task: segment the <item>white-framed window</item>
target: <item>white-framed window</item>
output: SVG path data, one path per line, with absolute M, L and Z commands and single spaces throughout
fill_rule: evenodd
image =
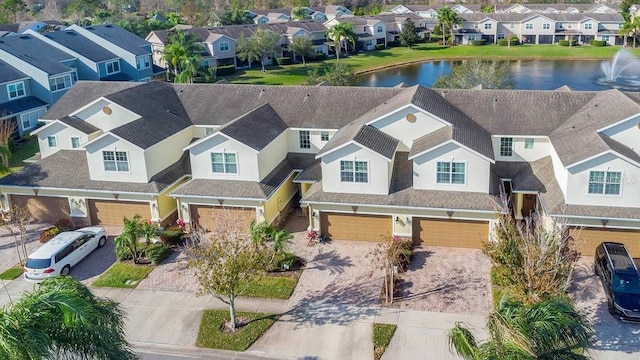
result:
M 587 23 L 586 25 L 585 23 L 585 28 L 586 30 L 590 30 L 592 29 L 592 25 L 591 23 Z
M 471 34 L 473 35 L 468 35 L 468 41 L 472 41 L 476 40 L 476 35 Z
M 54 136 L 48 136 L 47 139 L 48 147 L 51 148 L 57 148 L 57 138 Z
M 24 97 L 26 94 L 23 81 L 18 82 L 12 83 L 7 85 L 7 89 L 9 100 Z
M 299 145 L 301 149 L 309 149 L 311 148 L 310 135 L 309 131 L 308 131 L 303 130 L 299 131 Z
M 137 58 L 137 69 L 140 70 L 147 69 L 151 67 L 151 61 L 149 56 L 143 56 Z
M 222 51 L 228 51 L 229 49 L 229 42 L 220 42 L 219 45 L 219 50 Z
M 513 29 L 515 28 L 515 24 L 513 22 L 509 24 L 510 28 Z
M 205 135 L 209 135 L 213 133 L 214 132 L 214 128 L 210 127 L 206 127 L 205 130 Z
M 487 29 L 492 29 L 492 24 L 490 23 L 485 23 L 484 25 L 484 29 L 489 30 Z
M 618 195 L 620 195 L 621 189 L 622 173 L 618 171 L 590 171 L 589 178 L 588 193 L 591 194 Z
M 544 23 L 543 25 L 543 29 L 547 30 L 550 29 L 550 24 L 548 23 Z
M 377 33 L 382 33 L 383 31 L 383 26 L 377 26 Z
M 533 24 L 531 23 L 526 23 L 525 25 L 525 29 L 528 29 L 529 30 L 533 29 Z
M 534 138 L 525 138 L 525 149 L 533 149 L 534 145 Z
M 123 151 L 110 151 L 106 150 L 102 152 L 103 154 L 103 162 L 105 171 L 122 172 L 129 172 L 129 165 L 127 152 Z
M 610 38 L 608 35 L 604 35 L 603 37 L 602 35 L 602 41 L 607 42 L 609 42 Z
M 341 182 L 368 183 L 368 161 L 349 161 L 341 160 L 340 163 L 340 176 Z
M 237 155 L 235 152 L 212 152 L 211 155 L 212 173 L 238 174 Z
M 32 128 L 36 126 L 38 122 L 38 119 L 45 113 L 45 109 L 44 108 L 40 108 L 40 109 L 33 111 L 25 113 L 20 114 L 20 119 L 22 127 L 23 130 L 27 130 Z
M 509 138 L 504 137 L 506 138 L 500 138 L 500 156 L 503 156 L 508 157 L 513 156 L 513 138 L 507 137 Z
M 112 61 L 105 63 L 106 73 L 108 75 L 120 72 L 120 69 L 119 60 L 114 60 L 116 61 Z
M 50 90 L 53 92 L 64 90 L 71 87 L 77 80 L 77 76 L 75 72 L 74 73 L 61 75 L 60 76 L 50 77 L 49 80 Z
M 73 148 L 79 148 L 81 143 L 80 142 L 80 138 L 78 137 L 70 137 L 70 141 L 72 149 Z
M 329 139 L 329 132 L 327 131 L 321 131 L 321 141 L 328 141 Z
M 436 182 L 439 184 L 455 184 L 464 185 L 466 182 L 466 164 L 463 162 L 444 161 L 440 162 L 437 162 L 436 177 Z

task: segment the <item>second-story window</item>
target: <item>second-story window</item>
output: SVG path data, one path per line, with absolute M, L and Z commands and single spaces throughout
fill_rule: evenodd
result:
M 484 29 L 492 29 L 492 25 L 491 23 L 488 23 L 484 24 Z
M 9 99 L 13 99 L 23 97 L 26 95 L 24 86 L 24 82 L 17 82 L 15 83 L 9 84 L 8 83 L 7 88 Z
M 78 137 L 71 137 L 70 140 L 72 149 L 73 148 L 79 148 L 80 146 L 80 138 Z
M 450 162 L 437 162 L 436 177 L 436 182 L 439 184 L 465 184 L 465 176 L 466 164 L 463 162 Z
M 368 183 L 368 161 L 340 161 L 340 176 L 341 182 Z
M 621 186 L 622 174 L 621 172 L 611 171 L 590 171 L 589 180 L 588 193 L 591 194 L 618 195 L 620 195 Z
M 236 153 L 224 152 L 212 152 L 211 155 L 212 172 L 214 173 L 237 174 L 238 172 L 237 158 Z
M 525 149 L 533 149 L 534 145 L 534 139 L 532 138 L 525 138 Z
M 222 51 L 228 51 L 229 49 L 229 43 L 227 42 L 220 42 L 219 45 L 219 50 Z
M 508 157 L 513 156 L 513 138 L 508 137 L 510 138 L 500 138 L 500 156 Z
M 547 30 L 550 29 L 550 24 L 546 23 L 544 24 L 543 25 L 543 29 Z
M 327 131 L 321 131 L 321 141 L 328 141 L 329 139 L 329 132 Z
M 105 171 L 125 172 L 129 172 L 129 165 L 127 153 L 123 151 L 103 151 L 103 162 Z
M 533 29 L 533 24 L 531 23 L 526 23 L 525 25 L 525 29 L 528 29 L 529 30 Z
M 382 33 L 383 31 L 383 27 L 381 26 L 377 26 L 377 33 Z
M 71 73 L 73 74 L 68 74 L 52 77 L 49 79 L 50 89 L 53 92 L 60 91 L 71 87 L 77 80 L 76 73 Z
M 48 147 L 52 148 L 56 148 L 57 146 L 57 140 L 55 136 L 48 136 L 47 139 Z
M 137 69 L 140 70 L 146 69 L 151 67 L 151 61 L 149 56 L 143 56 L 137 58 Z
M 105 64 L 107 76 L 108 75 L 120 72 L 120 70 L 119 61 L 117 60 L 115 61 L 108 62 Z
M 586 30 L 590 30 L 592 29 L 592 25 L 591 23 L 587 23 L 586 25 L 585 23 L 585 28 Z
M 309 149 L 311 148 L 310 135 L 309 131 L 305 131 L 303 130 L 299 132 L 299 144 L 301 149 Z

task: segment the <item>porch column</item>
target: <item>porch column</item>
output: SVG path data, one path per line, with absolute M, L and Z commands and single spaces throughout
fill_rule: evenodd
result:
M 524 194 L 520 193 L 515 193 L 512 195 L 515 195 L 514 200 L 514 211 L 516 220 L 522 220 L 523 218 L 522 214 L 523 202 Z

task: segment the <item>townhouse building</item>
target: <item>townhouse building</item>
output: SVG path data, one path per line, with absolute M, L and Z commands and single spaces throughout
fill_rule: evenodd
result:
M 431 245 L 478 248 L 489 238 L 497 213 L 511 211 L 518 220 L 538 213 L 548 227 L 556 219 L 567 223 L 582 255 L 590 255 L 601 240 L 624 242 L 635 257 L 640 257 L 640 154 L 636 147 L 640 118 L 640 94 L 611 90 L 599 92 L 502 90 L 434 90 L 416 86 L 405 88 L 370 88 L 201 84 L 79 82 L 43 116 L 47 124 L 36 131 L 43 159 L 0 180 L 0 202 L 4 211 L 12 205 L 25 205 L 40 222 L 69 216 L 79 223 L 120 225 L 123 217 L 136 215 L 165 224 L 180 218 L 195 226 L 215 231 L 214 216 L 221 211 L 232 211 L 239 221 L 277 221 L 289 207 L 301 205 L 307 212 L 310 227 L 335 239 L 377 241 L 394 235 L 412 238 Z

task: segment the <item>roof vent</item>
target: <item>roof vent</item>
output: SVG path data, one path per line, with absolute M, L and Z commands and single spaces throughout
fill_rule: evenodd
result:
M 493 99 L 495 103 L 496 102 L 499 100 L 496 98 Z
M 263 87 L 261 90 L 261 92 L 265 92 L 266 91 Z

